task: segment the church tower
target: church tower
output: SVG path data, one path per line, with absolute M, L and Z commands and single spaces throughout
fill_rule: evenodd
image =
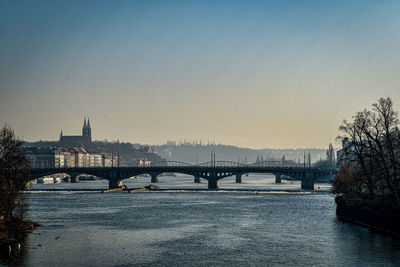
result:
M 87 129 L 86 118 L 84 118 L 84 124 L 82 130 L 82 136 L 87 136 Z
M 91 130 L 90 121 L 88 117 L 86 121 L 86 118 L 84 118 L 84 122 L 82 130 L 82 136 L 85 140 L 85 142 L 90 142 L 92 141 L 91 136 Z
M 87 135 L 85 136 L 87 136 L 90 143 L 92 141 L 91 134 L 91 128 L 89 119 L 88 117 L 87 126 L 87 133 L 86 131 Z
M 91 133 L 91 128 L 89 118 L 84 118 L 84 121 L 82 129 L 82 135 L 77 135 L 67 136 L 63 135 L 63 133 L 61 129 L 60 138 L 60 145 L 64 146 L 65 147 L 81 147 L 92 142 Z

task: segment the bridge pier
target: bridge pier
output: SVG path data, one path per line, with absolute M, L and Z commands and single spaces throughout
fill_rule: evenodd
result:
M 70 175 L 70 182 L 73 183 L 78 183 L 79 182 L 79 178 L 78 175 Z
M 109 179 L 109 189 L 121 188 L 122 186 L 122 180 L 120 179 Z
M 151 178 L 151 183 L 158 183 L 159 182 L 158 177 L 159 174 L 153 173 L 150 174 Z
M 212 178 L 208 180 L 208 189 L 219 189 L 219 181 L 217 179 L 213 178 Z
M 281 174 L 275 174 L 275 183 L 279 184 L 280 182 L 281 184 Z
M 301 189 L 304 190 L 314 190 L 314 181 L 312 173 L 305 173 L 302 178 L 301 181 Z
M 236 174 L 236 183 L 242 183 L 242 175 L 240 174 Z
M 194 176 L 194 183 L 201 183 L 200 177 L 198 176 Z

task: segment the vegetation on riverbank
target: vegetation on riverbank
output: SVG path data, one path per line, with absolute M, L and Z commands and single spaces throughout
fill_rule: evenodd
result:
M 0 129 L 0 244 L 4 244 L 23 239 L 29 231 L 33 230 L 38 224 L 26 220 L 27 205 L 22 191 L 24 190 L 26 183 L 32 175 L 30 165 L 21 148 L 23 142 L 16 137 L 13 130 L 6 124 L 4 127 Z
M 393 108 L 393 104 L 391 98 L 381 98 L 373 105 L 371 110 L 364 109 L 363 111 L 357 112 L 352 121 L 346 121 L 345 119 L 339 129 L 344 135 L 337 137 L 343 141 L 343 148 L 338 159 L 340 163 L 340 168 L 333 183 L 332 191 L 339 198 L 339 202 L 348 205 L 376 211 L 382 214 L 399 214 L 400 210 L 400 137 L 398 113 Z

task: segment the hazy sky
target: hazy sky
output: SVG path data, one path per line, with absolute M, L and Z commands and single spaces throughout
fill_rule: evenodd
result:
M 400 111 L 400 1 L 280 1 L 147 1 L 31 1 L 0 1 L 0 123 L 8 122 L 25 140 L 56 140 L 61 129 L 67 134 L 80 134 L 84 115 L 91 118 L 93 138 L 155 144 L 163 143 L 167 140 L 200 140 L 255 148 L 326 147 L 338 134 L 337 129 L 343 118 L 350 118 L 355 112 L 369 106 L 380 97 L 390 96 L 394 99 L 396 109 Z

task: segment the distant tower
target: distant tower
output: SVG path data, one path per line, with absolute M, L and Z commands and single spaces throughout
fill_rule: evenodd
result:
M 86 118 L 84 118 L 84 124 L 82 130 L 82 136 L 87 136 L 87 129 Z
M 87 126 L 87 136 L 89 140 L 90 143 L 92 141 L 91 134 L 91 128 L 89 119 L 88 117 Z
M 86 121 L 86 118 L 84 118 L 84 122 L 82 130 L 82 136 L 86 141 L 84 142 L 91 142 L 92 138 L 91 140 L 91 129 L 89 117 Z
M 61 140 L 63 135 L 63 131 L 61 130 L 59 137 L 60 142 Z

